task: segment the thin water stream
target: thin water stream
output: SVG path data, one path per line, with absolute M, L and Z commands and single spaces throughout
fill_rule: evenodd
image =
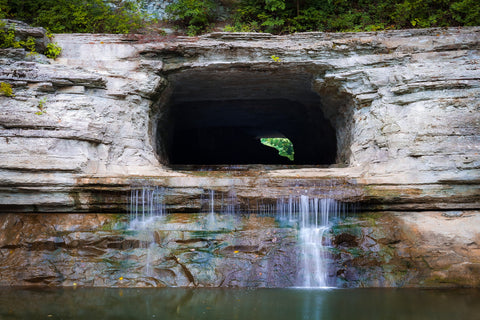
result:
M 256 214 L 272 216 L 281 224 L 292 225 L 298 229 L 298 253 L 296 269 L 297 277 L 293 287 L 304 288 L 327 288 L 335 285 L 335 279 L 329 273 L 329 255 L 328 248 L 331 244 L 325 234 L 329 229 L 332 222 L 341 217 L 346 215 L 346 206 L 330 198 L 309 197 L 305 195 L 295 196 L 290 196 L 278 199 L 276 204 L 258 207 Z M 132 190 L 131 197 L 131 218 L 130 229 L 139 231 L 151 230 L 152 234 L 149 238 L 150 244 L 147 250 L 145 265 L 146 275 L 149 276 L 152 268 L 151 261 L 151 252 L 156 246 L 153 234 L 155 230 L 155 224 L 165 217 L 166 213 L 164 201 L 164 189 L 149 186 L 138 189 Z M 232 228 L 225 225 L 225 218 L 222 223 L 218 223 L 216 208 L 220 208 L 220 216 L 237 216 L 241 214 L 236 205 L 239 201 L 233 188 L 225 195 L 217 196 L 214 190 L 207 190 L 204 199 L 208 201 L 205 212 L 203 231 L 211 232 L 223 228 Z

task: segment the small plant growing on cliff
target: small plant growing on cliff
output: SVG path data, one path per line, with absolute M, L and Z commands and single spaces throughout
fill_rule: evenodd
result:
M 273 55 L 270 57 L 274 62 L 280 62 L 282 61 L 280 57 Z
M 10 26 L 8 30 L 5 30 L 6 24 L 1 22 L 0 23 L 0 48 L 24 48 L 29 51 L 28 55 L 36 54 L 36 45 L 34 37 L 30 36 L 24 41 L 20 40 L 16 40 L 15 30 L 15 26 Z
M 47 44 L 46 49 L 44 53 L 48 58 L 55 59 L 59 56 L 62 51 L 62 49 L 56 42 L 54 43 L 49 43 Z
M 22 43 L 20 41 L 16 41 L 15 38 L 15 28 L 11 27 L 7 30 L 3 29 L 5 28 L 5 23 L 1 22 L 3 23 L 0 23 L 0 47 L 3 48 L 20 48 L 22 47 Z
M 9 83 L 1 82 L 0 85 L 0 93 L 5 96 L 9 97 L 13 97 L 14 96 L 12 88 L 10 84 Z
M 43 98 L 38 101 L 37 109 L 38 107 L 39 111 L 35 112 L 36 115 L 44 115 L 42 114 L 46 113 L 46 108 L 45 103 L 46 105 L 47 98 Z
M 29 36 L 23 45 L 29 52 L 26 56 L 37 55 L 36 48 L 35 40 L 33 37 Z

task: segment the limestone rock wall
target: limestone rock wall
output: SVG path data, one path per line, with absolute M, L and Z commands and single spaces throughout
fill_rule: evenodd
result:
M 272 218 L 264 217 L 218 216 L 215 226 L 206 227 L 208 216 L 190 214 L 170 215 L 147 230 L 135 231 L 128 229 L 128 222 L 125 216 L 108 214 L 52 214 L 48 215 L 30 214 L 21 215 L 5 214 L 0 216 L 0 224 L 5 231 L 0 236 L 0 263 L 2 270 L 0 286 L 20 285 L 137 287 L 282 287 L 294 285 L 296 274 L 296 230 L 291 228 L 280 228 Z
M 299 91 L 289 88 L 289 83 L 307 83 L 308 89 L 322 101 L 318 106 L 337 129 L 339 168 L 313 168 L 297 170 L 261 171 L 253 176 L 268 179 L 342 177 L 365 187 L 363 194 L 365 203 L 386 208 L 393 203 L 408 202 L 424 208 L 477 208 L 479 200 L 479 85 L 479 27 L 342 34 L 312 33 L 277 36 L 266 34 L 216 33 L 195 38 L 67 34 L 57 35 L 55 40 L 63 47 L 63 54 L 56 60 L 30 61 L 23 51 L 10 50 L 1 60 L 0 80 L 12 84 L 15 97 L 1 96 L 0 123 L 0 201 L 3 211 L 78 211 L 117 210 L 124 208 L 125 194 L 134 177 L 150 177 L 157 184 L 188 188 L 203 183 L 203 177 L 170 170 L 157 135 L 162 125 L 160 121 L 170 98 L 179 99 L 191 96 L 208 99 L 217 94 L 230 95 L 247 83 L 241 79 L 246 74 L 262 74 L 275 83 L 275 94 L 292 99 Z M 226 184 L 212 176 L 207 183 L 222 189 Z M 234 79 L 221 92 L 214 89 L 229 79 Z M 245 180 L 232 178 L 227 184 L 241 186 Z M 267 91 L 257 90 L 258 97 L 265 97 Z M 202 79 L 219 79 L 211 85 Z M 279 56 L 281 62 L 274 62 L 271 55 Z M 288 77 L 281 77 L 288 70 Z
M 55 35 L 64 52 L 54 61 L 41 56 L 27 56 L 23 50 L 12 49 L 0 51 L 0 81 L 12 85 L 14 97 L 0 96 L 0 263 L 2 270 L 1 285 L 172 286 L 290 286 L 298 271 L 292 267 L 297 256 L 296 229 L 282 227 L 271 217 L 252 215 L 225 216 L 230 229 L 203 231 L 199 202 L 210 189 L 223 195 L 234 194 L 240 203 L 260 202 L 268 206 L 281 197 L 303 194 L 359 203 L 362 213 L 348 218 L 331 229 L 333 263 L 330 276 L 336 278 L 338 286 L 478 286 L 478 212 L 480 200 L 480 27 L 341 34 L 315 33 L 274 36 L 268 34 L 216 33 L 195 38 L 73 34 Z M 220 170 L 193 172 L 170 169 L 164 131 L 169 124 L 168 109 L 172 101 L 231 99 L 246 96 L 256 100 L 272 97 L 298 101 L 321 111 L 337 130 L 337 163 L 328 168 L 315 166 L 278 169 L 252 165 L 245 171 Z M 169 215 L 165 225 L 149 233 L 130 232 L 126 215 L 94 214 L 100 212 L 125 213 L 130 188 L 146 185 L 165 186 L 168 211 L 196 213 Z

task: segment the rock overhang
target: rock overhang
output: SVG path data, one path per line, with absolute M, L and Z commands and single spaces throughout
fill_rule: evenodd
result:
M 420 204 L 425 200 L 433 208 L 436 200 L 450 204 L 443 207 L 471 206 L 479 199 L 473 192 L 478 189 L 478 116 L 478 48 L 480 29 L 475 27 L 344 34 L 312 33 L 281 36 L 262 34 L 211 34 L 196 38 L 171 38 L 148 39 L 139 36 L 99 35 L 58 35 L 56 40 L 64 49 L 64 55 L 53 64 L 42 66 L 42 70 L 67 70 L 70 75 L 37 79 L 4 78 L 8 81 L 26 82 L 27 86 L 19 85 L 16 99 L 8 100 L 6 105 L 13 113 L 1 115 L 5 137 L 14 142 L 3 151 L 2 186 L 19 190 L 29 190 L 29 196 L 13 201 L 10 193 L 2 199 L 41 211 L 50 203 L 79 211 L 105 210 L 107 200 L 92 196 L 95 191 L 107 192 L 108 188 L 121 192 L 128 189 L 132 178 L 152 177 L 152 183 L 169 184 L 168 177 L 189 177 L 201 185 L 193 172 L 169 170 L 163 144 L 157 145 L 162 106 L 200 101 L 225 101 L 222 94 L 229 99 L 250 96 L 256 101 L 269 99 L 270 95 L 305 105 L 316 105 L 335 129 L 337 140 L 336 165 L 344 168 L 265 168 L 257 173 L 263 177 L 280 177 L 293 182 L 297 179 L 347 178 L 369 188 L 363 193 L 367 199 L 374 198 L 377 204 L 399 202 Z M 29 151 L 18 149 L 20 138 L 25 145 L 51 145 L 59 138 L 77 154 L 57 154 L 59 147 L 42 149 L 34 162 Z M 30 111 L 43 96 L 47 98 L 49 111 L 44 118 L 30 116 Z M 36 201 L 54 189 L 59 198 Z M 42 91 L 36 82 L 52 83 L 52 91 Z M 89 78 L 101 79 L 102 86 L 96 86 Z M 79 83 L 85 90 L 67 90 Z M 122 207 L 112 200 L 111 210 Z M 18 172 L 28 173 L 29 179 L 21 177 Z M 21 98 L 31 96 L 27 106 Z M 211 75 L 219 76 L 216 81 L 208 81 Z M 255 89 L 261 79 L 263 90 Z M 22 119 L 30 121 L 27 130 Z M 48 124 L 48 135 L 41 130 Z M 226 90 L 214 90 L 224 84 Z M 62 81 L 62 92 L 56 86 Z M 34 181 L 43 181 L 41 187 Z M 453 191 L 442 194 L 448 188 Z

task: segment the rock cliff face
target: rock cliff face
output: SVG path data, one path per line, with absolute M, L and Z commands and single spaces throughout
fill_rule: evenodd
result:
M 174 242 L 158 253 L 161 274 L 147 280 L 142 274 L 146 240 L 110 226 L 121 222 L 115 215 L 77 215 L 81 213 L 125 212 L 130 186 L 155 185 L 167 187 L 166 206 L 172 212 L 199 212 L 201 198 L 209 189 L 224 194 L 234 191 L 242 205 L 259 199 L 267 204 L 294 193 L 327 196 L 347 202 L 359 202 L 365 214 L 346 220 L 331 231 L 336 258 L 335 275 L 344 286 L 395 286 L 478 285 L 478 225 L 480 194 L 480 27 L 340 34 L 309 33 L 284 36 L 244 33 L 214 33 L 195 38 L 69 34 L 54 37 L 64 50 L 55 61 L 39 56 L 27 56 L 23 49 L 1 50 L 0 81 L 12 85 L 14 97 L 0 96 L 0 191 L 1 233 L 2 284 L 44 284 L 67 285 L 76 282 L 88 285 L 246 285 L 249 280 L 260 286 L 276 286 L 294 277 L 295 270 L 283 269 L 282 279 L 226 275 L 222 272 L 205 275 L 196 271 L 193 250 L 200 246 L 218 270 L 231 263 L 256 273 L 271 274 L 258 257 L 283 266 L 293 257 L 282 251 L 265 259 L 264 252 L 278 248 L 263 234 L 265 229 L 282 234 L 285 248 L 291 248 L 296 230 L 280 228 L 264 217 L 245 218 L 230 235 L 214 235 L 225 249 L 212 247 L 212 238 L 195 241 L 184 235 L 165 235 Z M 298 166 L 256 166 L 274 158 L 257 148 L 251 140 L 267 136 L 288 136 L 294 143 Z M 210 171 L 191 171 L 185 164 L 207 161 L 212 166 L 222 165 L 214 159 L 236 159 L 235 149 L 240 149 L 244 167 L 229 166 Z M 135 264 L 127 278 L 127 266 L 112 266 L 118 255 Z M 226 262 L 222 258 L 233 258 L 238 250 L 246 259 Z M 228 247 L 232 237 L 238 239 L 238 247 Z M 161 236 L 156 243 L 162 249 Z M 188 219 L 181 215 L 171 219 Z M 121 276 L 129 282 L 118 282 Z
M 0 178 L 2 211 L 80 211 L 115 210 L 123 208 L 123 190 L 127 189 L 133 177 L 154 176 L 156 184 L 180 187 L 200 186 L 208 177 L 171 170 L 172 159 L 176 157 L 174 145 L 180 145 L 200 127 L 212 130 L 216 112 L 235 102 L 241 111 L 260 101 L 278 107 L 279 113 L 271 106 L 268 117 L 276 118 L 280 127 L 255 124 L 252 135 L 260 136 L 279 129 L 289 134 L 305 163 L 315 164 L 317 154 L 330 152 L 334 160 L 329 168 L 306 168 L 294 170 L 261 170 L 262 174 L 255 172 L 252 186 L 257 177 L 268 179 L 342 177 L 365 187 L 362 199 L 371 206 L 406 208 L 411 204 L 425 208 L 476 208 L 479 201 L 479 55 L 479 28 L 458 28 L 343 34 L 310 33 L 283 36 L 217 33 L 195 38 L 145 38 L 140 36 L 86 35 L 57 35 L 55 40 L 63 47 L 62 57 L 46 63 L 27 61 L 23 50 L 9 50 L 2 60 L 0 80 L 13 85 L 15 97 L 3 97 L 0 118 L 2 146 L 0 153 Z M 234 127 L 245 128 L 249 118 L 236 111 L 228 111 L 221 120 L 227 128 L 211 138 L 216 139 Z M 218 179 L 218 175 L 207 183 L 214 187 L 244 184 L 244 180 Z M 217 106 L 198 113 L 192 107 L 200 103 Z M 280 115 L 290 109 L 289 118 L 300 119 L 290 122 Z M 327 125 L 333 128 L 334 136 L 322 130 Z M 199 121 L 188 124 L 182 114 Z
M 171 214 L 147 231 L 127 230 L 128 222 L 125 216 L 109 214 L 4 214 L 0 216 L 0 263 L 2 270 L 0 286 L 19 285 L 136 287 L 184 286 L 189 287 L 289 287 L 298 285 L 300 251 L 297 228 L 281 226 L 274 218 L 255 215 L 218 215 L 214 227 L 208 227 L 206 214 Z M 334 227 L 327 237 L 332 240 L 330 271 L 328 275 L 337 287 L 478 287 L 480 283 L 479 212 L 431 212 L 371 212 L 349 217 Z

